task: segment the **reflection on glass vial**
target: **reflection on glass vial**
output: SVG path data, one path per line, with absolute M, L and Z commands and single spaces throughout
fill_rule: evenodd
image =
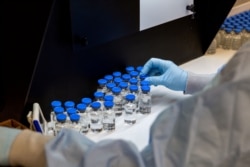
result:
M 136 122 L 136 109 L 137 107 L 135 103 L 135 95 L 133 94 L 129 94 L 127 95 L 126 96 L 126 101 L 127 101 L 125 105 L 124 106 L 125 113 L 124 118 L 125 123 L 130 124 L 135 124 Z
M 115 113 L 113 109 L 113 107 L 114 103 L 111 101 L 105 101 L 104 104 L 103 119 L 103 130 L 110 131 L 114 130 L 115 128 Z

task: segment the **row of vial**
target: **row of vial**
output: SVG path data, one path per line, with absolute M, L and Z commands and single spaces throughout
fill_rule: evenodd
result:
M 206 53 L 209 54 L 215 54 L 217 48 L 221 48 L 227 50 L 237 50 L 250 39 L 250 11 L 246 11 L 241 13 L 227 18 L 222 25 L 219 30 L 215 37 L 212 41 Z
M 142 67 L 135 68 L 130 66 L 125 69 L 127 73 L 123 74 L 121 72 L 117 71 L 110 75 L 106 75 L 105 77 L 98 80 L 98 87 L 94 95 L 94 99 L 86 97 L 81 99 L 81 102 L 76 105 L 73 101 L 66 101 L 62 107 L 62 102 L 57 100 L 52 102 L 51 105 L 53 110 L 51 113 L 51 122 L 53 126 L 53 132 L 55 136 L 63 127 L 74 129 L 82 133 L 86 133 L 90 130 L 93 132 L 99 132 L 103 130 L 108 131 L 115 130 L 116 118 L 123 115 L 124 123 L 128 124 L 132 124 L 136 123 L 137 117 L 142 114 L 147 114 L 151 113 L 151 95 L 149 82 L 144 80 L 145 76 L 140 75 L 140 71 Z

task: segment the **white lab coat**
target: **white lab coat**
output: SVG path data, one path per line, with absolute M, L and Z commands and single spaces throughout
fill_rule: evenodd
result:
M 236 54 L 222 70 L 210 83 L 210 84 L 201 91 L 189 97 L 172 104 L 169 108 L 162 112 L 155 121 L 150 130 L 150 139 L 146 148 L 140 152 L 133 143 L 123 140 L 107 140 L 96 143 L 72 131 L 66 129 L 53 140 L 46 145 L 46 157 L 48 162 L 48 166 L 64 166 L 77 167 L 81 166 L 88 167 L 106 167 L 110 166 L 119 167 L 225 167 L 231 166 L 236 167 L 250 167 L 250 42 L 243 47 Z

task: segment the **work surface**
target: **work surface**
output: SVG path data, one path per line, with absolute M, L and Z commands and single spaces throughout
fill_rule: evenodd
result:
M 117 119 L 116 124 L 116 130 L 112 132 L 102 132 L 98 134 L 95 134 L 91 132 L 86 135 L 94 141 L 98 142 L 98 141 L 106 139 L 120 139 L 127 140 L 133 142 L 137 146 L 140 151 L 147 145 L 149 138 L 149 134 L 150 128 L 152 124 L 158 115 L 160 113 L 169 107 L 173 103 L 178 100 L 185 98 L 187 98 L 192 95 L 184 95 L 183 92 L 179 92 L 170 90 L 165 87 L 161 86 L 151 86 L 152 100 L 152 112 L 148 115 L 140 115 L 135 125 L 126 125 L 123 120 L 122 116 Z M 188 71 L 200 74 L 205 74 L 216 73 L 218 69 L 223 65 L 227 63 L 228 60 L 234 55 L 235 51 L 230 50 L 226 51 L 218 48 L 216 54 L 212 55 L 205 55 L 180 65 L 180 67 Z

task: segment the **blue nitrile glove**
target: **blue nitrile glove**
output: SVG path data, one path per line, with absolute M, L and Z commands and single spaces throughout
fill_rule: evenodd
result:
M 155 85 L 155 86 L 159 85 L 163 85 L 170 89 L 178 91 L 184 91 L 186 87 L 188 73 L 179 67 L 171 61 L 159 59 L 157 58 L 152 58 L 148 61 L 147 61 L 143 68 L 141 72 L 142 74 L 146 74 L 148 76 L 145 80 L 149 81 L 151 85 Z

